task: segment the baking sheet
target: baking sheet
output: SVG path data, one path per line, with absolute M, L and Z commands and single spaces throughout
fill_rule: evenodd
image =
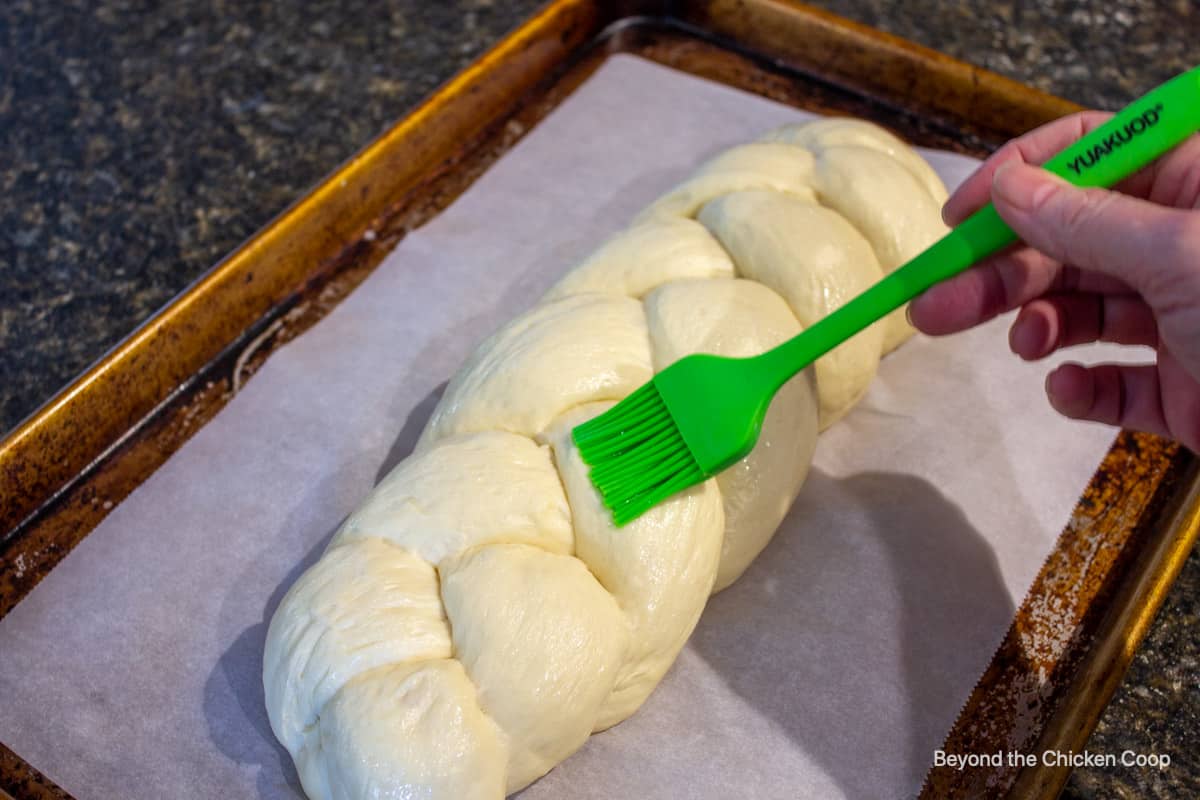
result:
M 268 730 L 260 678 L 265 626 L 284 591 L 317 556 L 338 524 L 413 444 L 444 382 L 481 338 L 534 302 L 558 276 L 709 155 L 805 115 L 785 106 L 620 54 L 605 65 L 438 218 L 407 237 L 362 286 L 308 333 L 279 350 L 224 410 L 112 513 L 0 623 L 0 739 L 77 797 L 300 797 L 291 761 Z M 735 586 L 713 599 L 680 660 L 638 715 L 599 736 L 520 797 L 897 797 L 915 794 L 927 766 L 1113 436 L 1109 429 L 1061 420 L 1041 399 L 1042 367 L 1022 363 L 1007 352 L 1004 320 L 947 340 L 916 339 L 886 359 L 866 399 L 821 439 L 808 483 L 772 544 Z M 962 179 L 975 162 L 954 154 L 927 154 L 950 186 Z M 1086 348 L 1084 359 L 1112 358 L 1118 348 Z

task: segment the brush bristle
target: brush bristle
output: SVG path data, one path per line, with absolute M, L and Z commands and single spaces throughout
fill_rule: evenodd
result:
M 705 476 L 688 448 L 656 387 L 650 381 L 603 414 L 574 428 L 573 437 L 583 460 L 590 468 L 590 477 L 618 526 L 622 526 L 673 494 L 704 480 Z

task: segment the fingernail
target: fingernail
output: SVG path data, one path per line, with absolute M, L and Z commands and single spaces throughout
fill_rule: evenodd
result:
M 1047 374 L 1044 383 L 1044 390 L 1050 404 L 1058 413 L 1071 418 L 1077 416 L 1077 404 L 1071 396 L 1069 376 L 1064 368 L 1067 365 L 1060 365 Z
M 993 175 L 992 185 L 994 199 L 1022 211 L 1028 211 L 1040 205 L 1055 187 L 1050 175 L 1039 169 L 1016 162 L 1009 162 L 1000 166 Z
M 1010 329 L 1009 342 L 1012 352 L 1025 360 L 1034 360 L 1042 357 L 1045 353 L 1049 331 L 1046 320 L 1035 314 L 1022 314 L 1018 315 Z
M 936 304 L 933 306 L 929 306 L 931 293 L 936 293 L 936 287 L 931 287 L 911 301 L 905 307 L 905 318 L 910 326 L 920 331 L 925 332 L 921 325 L 917 321 L 917 317 L 927 322 L 931 308 L 936 309 Z
M 1044 386 L 1047 397 L 1052 407 L 1064 416 L 1076 419 L 1085 417 L 1092 409 L 1095 389 L 1091 374 L 1081 365 L 1073 362 L 1066 362 L 1053 370 L 1047 375 Z

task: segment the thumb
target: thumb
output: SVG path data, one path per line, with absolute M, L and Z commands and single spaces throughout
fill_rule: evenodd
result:
M 992 199 L 998 212 L 1024 242 L 1060 262 L 1121 279 L 1153 303 L 1153 287 L 1172 282 L 1170 273 L 1183 268 L 1185 231 L 1190 214 L 1104 189 L 1081 189 L 1040 168 L 1016 161 L 1002 165 L 993 176 Z

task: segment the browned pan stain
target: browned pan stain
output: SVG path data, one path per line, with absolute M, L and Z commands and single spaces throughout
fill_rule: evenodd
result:
M 277 347 L 306 330 L 353 290 L 404 236 L 442 210 L 613 53 L 626 52 L 801 108 L 866 117 L 885 125 L 913 143 L 981 156 L 1010 137 L 1076 109 L 1074 105 L 913 44 L 799 4 L 774 0 L 718 0 L 684 3 L 557 0 L 405 118 L 203 279 L 0 444 L 0 579 L 0 617 L 7 612 L 120 502 L 216 413 Z M 1146 577 L 1137 553 L 1158 547 L 1174 565 L 1195 539 L 1194 527 L 1172 539 L 1162 517 L 1194 479 L 1189 454 L 1154 436 L 1122 433 L 1104 461 L 1017 614 L 1007 636 L 947 738 L 946 751 L 961 753 L 1033 746 L 1062 730 L 1063 709 L 1082 710 L 1085 722 L 1069 733 L 1082 743 L 1128 662 L 1128 654 L 1095 666 L 1098 643 L 1122 634 L 1125 653 L 1131 653 L 1145 627 L 1113 627 L 1111 605 L 1134 579 Z M 931 771 L 922 797 L 1003 797 L 1022 775 L 1005 770 Z M 0 744 L 0 788 L 19 798 L 65 798 L 70 796 Z M 1144 610 L 1153 614 L 1174 572 L 1159 573 Z M 1083 668 L 1107 670 L 1104 685 L 1078 680 Z M 653 19 L 667 5 L 674 16 L 668 23 Z M 1053 792 L 1055 777 L 1044 777 L 1040 791 Z

